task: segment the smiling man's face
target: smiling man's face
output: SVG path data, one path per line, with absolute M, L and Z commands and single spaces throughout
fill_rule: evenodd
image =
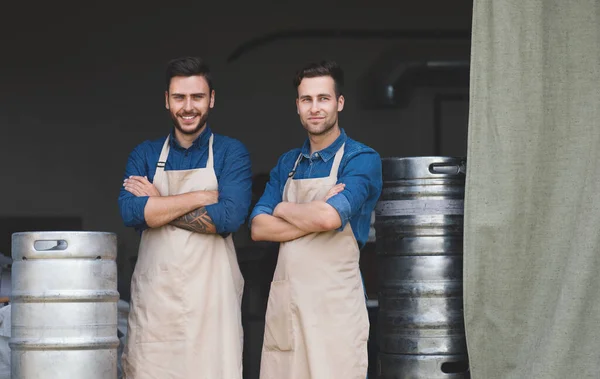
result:
M 199 134 L 206 124 L 210 110 L 214 105 L 214 90 L 210 90 L 208 83 L 204 77 L 199 75 L 186 77 L 180 76 L 176 76 L 172 78 L 169 86 L 169 90 L 165 92 L 165 105 L 169 112 L 176 128 L 180 133 L 188 135 Z

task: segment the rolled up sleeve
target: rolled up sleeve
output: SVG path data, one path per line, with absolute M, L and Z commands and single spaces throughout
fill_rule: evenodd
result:
M 349 221 L 351 217 L 352 213 L 352 206 L 349 201 L 347 197 L 342 193 L 340 193 L 328 199 L 326 203 L 332 206 L 338 213 L 340 217 L 341 221 L 341 226 L 338 230 L 342 230 Z
M 205 207 L 215 226 L 218 234 L 234 233 L 244 222 L 248 214 L 251 200 L 252 174 L 250 156 L 246 148 L 241 142 L 232 139 L 227 148 L 225 164 L 219 178 L 219 187 L 218 185 L 219 197 L 218 202 Z
M 281 174 L 282 168 L 282 163 L 284 159 L 284 156 L 282 156 L 275 167 L 271 170 L 269 180 L 265 187 L 265 190 L 253 209 L 249 218 L 249 223 L 251 223 L 252 219 L 258 215 L 263 214 L 272 215 L 275 208 L 282 200 Z
M 148 228 L 144 215 L 144 209 L 148 200 L 148 196 L 144 196 L 138 197 L 127 191 L 121 183 L 121 186 L 118 201 L 120 214 L 125 226 L 130 227 L 134 227 L 136 230 L 141 231 Z M 145 162 L 143 155 L 140 151 L 140 147 L 138 145 L 129 155 L 123 179 L 127 178 L 133 175 L 140 176 L 148 176 Z
M 347 223 L 356 215 L 360 213 L 363 206 L 368 199 L 374 196 L 378 197 L 380 193 L 382 177 L 381 160 L 379 154 L 373 150 L 367 150 L 351 156 L 342 171 L 337 182 L 345 184 L 344 190 L 338 194 L 329 198 L 326 202 L 334 208 L 338 213 L 342 222 L 338 231 L 343 230 Z

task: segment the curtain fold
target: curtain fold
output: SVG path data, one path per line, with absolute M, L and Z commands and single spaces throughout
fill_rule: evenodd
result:
M 600 38 L 600 1 L 530 0 L 474 0 L 473 18 L 469 131 L 465 203 L 464 258 L 464 295 L 466 335 L 473 379 L 513 378 L 518 379 L 559 379 L 600 378 Z

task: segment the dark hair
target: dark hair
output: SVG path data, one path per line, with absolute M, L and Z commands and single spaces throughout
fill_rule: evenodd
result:
M 311 78 L 325 76 L 329 76 L 334 80 L 336 97 L 342 96 L 342 88 L 344 84 L 344 73 L 340 66 L 334 61 L 322 61 L 318 63 L 310 63 L 298 71 L 295 76 L 293 83 L 295 88 L 297 89 L 303 78 Z
M 187 77 L 192 76 L 203 76 L 207 82 L 209 87 L 209 92 L 211 92 L 213 88 L 210 70 L 207 64 L 199 57 L 180 57 L 172 60 L 168 62 L 166 70 L 166 90 L 169 90 L 171 79 L 176 76 L 183 76 Z

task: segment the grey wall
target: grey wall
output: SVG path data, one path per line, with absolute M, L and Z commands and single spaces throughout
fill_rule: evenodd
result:
M 468 30 L 470 26 L 472 3 L 468 1 L 379 1 L 368 7 L 361 1 L 345 1 L 343 7 L 301 2 L 267 6 L 269 2 L 256 2 L 223 10 L 197 2 L 157 6 L 111 5 L 103 1 L 90 5 L 54 6 L 4 5 L 2 9 L 0 77 L 0 153 L 2 176 L 0 216 L 81 216 L 84 230 L 112 231 L 118 233 L 120 244 L 120 269 L 127 281 L 131 269 L 125 257 L 136 253 L 138 236 L 123 226 L 118 213 L 117 198 L 128 153 L 137 144 L 146 139 L 165 135 L 169 131 L 170 123 L 163 105 L 163 69 L 167 60 L 180 55 L 201 55 L 210 62 L 216 79 L 216 108 L 210 121 L 215 131 L 241 139 L 251 151 L 254 173 L 268 172 L 281 153 L 302 143 L 305 136 L 296 116 L 291 78 L 298 66 L 315 59 L 332 58 L 341 62 L 347 74 L 346 107 L 341 116 L 341 124 L 352 137 L 374 147 L 383 156 L 433 155 L 433 89 L 419 90 L 408 108 L 388 110 L 360 109 L 358 80 L 379 57 L 392 49 L 409 52 L 421 41 L 393 39 L 302 39 L 280 40 L 258 47 L 230 63 L 226 58 L 244 41 L 272 32 L 294 29 L 341 29 Z M 459 154 L 466 149 L 466 106 L 460 102 L 455 106 L 444 104 L 445 154 Z

